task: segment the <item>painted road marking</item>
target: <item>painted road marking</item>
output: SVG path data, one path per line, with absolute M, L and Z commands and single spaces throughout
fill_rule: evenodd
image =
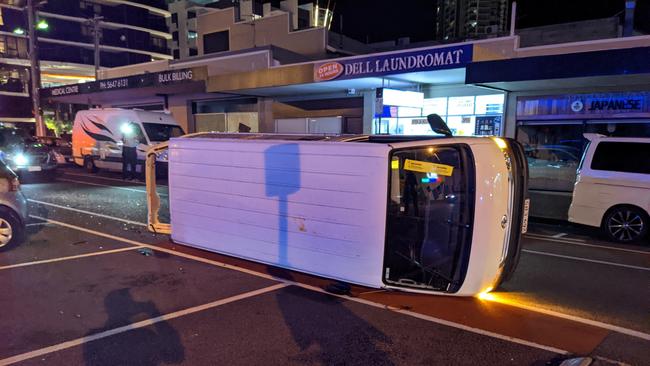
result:
M 609 246 L 593 244 L 589 244 L 583 241 L 573 241 L 569 239 L 556 240 L 546 236 L 526 234 L 525 236 L 540 240 L 551 242 L 566 244 L 604 249 L 611 250 L 634 253 L 650 255 L 650 251 L 638 250 L 628 249 Z
M 82 177 L 89 178 L 105 179 L 106 180 L 115 181 L 123 183 L 126 181 L 122 179 L 113 178 L 97 175 L 87 175 L 83 174 L 71 173 L 64 171 L 63 174 L 66 175 Z M 157 186 L 166 187 L 166 185 L 158 184 L 157 185 Z
M 38 223 L 31 223 L 24 225 L 27 227 L 38 226 L 43 225 L 47 225 L 50 223 L 44 222 L 40 222 Z
M 142 190 L 133 188 L 125 187 L 121 187 L 108 185 L 96 183 L 87 182 L 76 180 L 61 178 L 57 178 L 57 181 L 71 182 L 74 183 L 87 185 L 104 187 L 122 190 L 127 191 L 143 193 L 147 194 L 146 190 Z M 167 196 L 167 194 L 158 192 L 158 196 Z
M 35 265 L 42 264 L 58 262 L 76 259 L 102 255 L 122 252 L 136 249 L 143 247 L 140 245 L 132 246 L 132 247 L 101 251 L 94 252 L 71 256 L 61 257 L 43 260 L 34 261 L 15 264 L 3 266 L 0 266 L 0 270 L 10 269 Z
M 134 225 L 137 225 L 147 227 L 148 225 L 144 223 L 135 221 L 128 220 L 98 213 L 64 206 L 56 204 L 41 201 L 32 199 L 27 199 L 27 201 L 47 206 L 51 206 L 53 207 L 76 212 L 95 216 L 99 217 L 106 218 L 122 222 Z
M 545 235 L 530 233 L 525 233 L 524 236 L 542 239 L 549 240 L 556 239 L 559 239 L 554 236 L 549 235 Z M 563 238 L 561 242 L 568 241 L 579 243 L 584 243 L 587 241 L 583 239 L 569 238 Z
M 214 308 L 223 305 L 260 295 L 287 287 L 290 284 L 281 283 L 267 287 L 197 306 L 166 314 L 102 332 L 36 350 L 14 356 L 0 360 L 0 365 L 7 365 L 27 360 L 36 357 L 63 350 L 90 342 L 133 330 L 153 325 L 157 323 L 171 320 L 179 317 Z
M 578 322 L 606 329 L 623 334 L 650 341 L 650 334 L 639 331 L 593 320 L 583 318 L 538 307 L 524 304 L 515 301 L 511 301 L 501 298 L 497 291 L 494 298 L 486 301 L 499 303 L 519 308 L 530 311 L 544 314 Z
M 70 224 L 55 220 L 32 216 L 34 218 L 44 220 L 57 225 L 117 240 L 121 240 L 127 243 L 136 243 L 151 249 L 182 257 L 200 262 L 249 274 L 259 277 L 278 281 L 296 286 L 313 291 L 372 306 L 392 311 L 447 326 L 483 335 L 557 353 L 567 353 L 567 351 L 527 341 L 523 339 L 511 337 L 458 323 L 417 313 L 402 309 L 395 309 L 386 305 L 358 298 L 354 298 L 330 293 L 320 288 L 276 277 L 229 264 L 208 259 L 168 249 L 142 243 Z M 650 340 L 650 334 L 645 333 L 609 324 L 560 313 L 556 313 L 532 307 L 528 307 L 524 309 L 534 312 L 541 313 L 597 327 L 648 340 Z
M 567 235 L 567 233 L 559 233 L 552 236 L 554 238 L 559 238 L 563 237 Z
M 522 252 L 526 252 L 526 253 L 542 255 L 561 258 L 574 260 L 595 263 L 613 266 L 626 268 L 638 270 L 650 271 L 650 268 L 623 264 L 619 263 L 597 260 L 593 259 L 589 259 L 581 257 L 569 256 L 551 253 L 545 252 L 535 251 L 526 249 L 522 249 Z

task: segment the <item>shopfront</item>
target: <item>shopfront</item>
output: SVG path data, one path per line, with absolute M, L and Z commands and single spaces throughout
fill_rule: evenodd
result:
M 517 118 L 516 139 L 523 144 L 527 155 L 530 174 L 529 187 L 531 191 L 531 216 L 565 219 L 567 214 L 576 177 L 576 171 L 587 141 L 582 135 L 586 133 L 596 133 L 609 136 L 628 137 L 650 136 L 650 92 L 620 92 L 618 93 L 602 93 L 523 97 L 517 98 Z
M 421 135 L 433 134 L 426 119 L 427 115 L 435 113 L 441 116 L 448 124 L 454 134 L 460 136 L 483 135 L 500 135 L 504 101 L 504 94 L 498 91 L 472 90 L 464 85 L 465 73 L 465 66 L 473 61 L 474 44 L 462 44 L 454 46 L 434 48 L 350 58 L 314 64 L 314 82 L 324 85 L 349 80 L 358 80 L 361 87 L 370 77 L 380 81 L 380 86 L 373 89 L 375 99 L 371 133 L 378 134 Z M 436 94 L 436 87 L 441 85 L 450 86 L 455 85 L 466 90 L 465 94 L 450 96 Z
M 490 135 L 500 135 L 504 105 L 504 94 L 470 95 L 434 97 L 425 98 L 425 92 L 418 92 L 389 89 L 379 90 L 383 95 L 383 109 L 375 116 L 374 133 L 383 134 L 414 135 L 426 135 L 433 134 L 425 117 L 430 114 L 438 114 L 444 119 L 455 136 Z

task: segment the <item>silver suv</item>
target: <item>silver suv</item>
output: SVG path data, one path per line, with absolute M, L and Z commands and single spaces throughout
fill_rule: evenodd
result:
M 23 240 L 25 231 L 25 223 L 27 215 L 27 207 L 26 200 L 20 189 L 20 185 L 17 175 L 0 160 L 0 250 L 18 243 Z

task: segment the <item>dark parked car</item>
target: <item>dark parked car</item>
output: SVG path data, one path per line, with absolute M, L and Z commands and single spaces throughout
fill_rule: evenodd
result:
M 32 174 L 37 174 L 49 179 L 54 178 L 56 172 L 57 164 L 56 155 L 50 147 L 38 141 L 23 130 L 12 127 L 0 126 L 0 157 L 8 167 L 19 175 Z
M 72 155 L 72 143 L 71 145 L 70 135 L 62 135 L 61 137 L 47 136 L 40 136 L 36 139 L 41 143 L 50 147 L 54 151 L 58 163 L 61 164 L 69 163 L 73 162 Z
M 25 221 L 27 213 L 27 206 L 25 198 L 20 190 L 20 185 L 17 175 L 0 160 L 0 248 L 7 247 L 13 244 L 16 244 L 22 240 L 24 236 Z

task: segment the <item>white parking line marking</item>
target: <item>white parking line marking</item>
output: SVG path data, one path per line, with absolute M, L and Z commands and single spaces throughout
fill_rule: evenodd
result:
M 567 235 L 567 233 L 559 233 L 551 236 L 554 238 L 559 238 L 563 237 Z
M 145 327 L 161 322 L 168 321 L 183 316 L 195 313 L 238 301 L 278 290 L 290 285 L 285 283 L 279 283 L 271 286 L 222 299 L 201 305 L 166 314 L 127 325 L 76 339 L 40 349 L 10 357 L 0 360 L 0 365 L 7 365 L 23 361 L 50 353 L 59 351 L 118 334 Z
M 122 222 L 134 225 L 137 225 L 147 227 L 147 224 L 140 222 L 128 220 L 111 216 L 89 211 L 74 208 L 41 201 L 36 200 L 32 199 L 27 199 L 27 201 L 47 206 L 51 206 L 53 207 L 76 212 L 95 216 L 99 217 L 106 218 Z
M 124 183 L 125 181 L 122 179 L 113 178 L 97 175 L 89 175 L 73 173 L 68 172 L 64 171 L 63 174 L 65 175 L 82 177 L 89 178 L 93 178 L 102 179 L 120 182 Z M 157 185 L 157 186 L 166 187 L 166 185 L 158 184 Z
M 535 234 L 531 233 L 527 233 L 523 235 L 525 236 L 542 239 L 551 241 L 555 240 L 559 240 L 560 239 L 554 236 Z M 582 239 L 570 238 L 563 238 L 562 240 L 561 238 L 561 242 L 570 242 L 581 243 L 585 243 L 586 241 Z
M 650 255 L 650 251 L 638 250 L 628 249 L 608 246 L 602 245 L 593 244 L 589 244 L 585 242 L 574 242 L 567 240 L 569 239 L 557 240 L 552 239 L 549 237 L 535 235 L 527 234 L 525 235 L 532 238 L 541 240 L 551 242 L 566 244 L 581 246 L 597 248 L 611 250 L 626 252 L 633 253 Z
M 133 247 L 123 248 L 94 252 L 71 256 L 61 257 L 43 260 L 28 262 L 21 263 L 3 266 L 0 266 L 0 270 L 4 270 L 9 269 L 29 266 L 50 263 L 58 262 L 76 259 L 102 255 L 122 252 L 136 249 L 143 247 L 140 245 Z
M 562 255 L 525 249 L 522 249 L 522 252 L 533 254 L 548 256 L 561 258 L 574 260 L 595 263 L 613 266 L 646 271 L 650 271 L 650 268 L 623 264 L 619 263 L 590 259 L 579 257 Z
M 518 338 L 514 338 L 477 328 L 473 328 L 465 325 L 401 309 L 397 309 L 391 308 L 385 305 L 358 298 L 353 298 L 341 295 L 332 294 L 320 288 L 280 278 L 228 264 L 180 252 L 138 242 L 128 239 L 118 237 L 93 230 L 69 224 L 55 220 L 32 216 L 34 218 L 44 220 L 57 225 L 129 243 L 135 243 L 149 248 L 155 250 L 223 268 L 230 269 L 263 278 L 270 279 L 297 286 L 309 290 L 376 307 L 393 311 L 432 322 L 475 333 L 524 345 L 557 353 L 567 353 L 567 351 L 531 342 Z M 617 332 L 636 337 L 650 340 L 650 335 L 633 330 L 609 324 L 559 313 L 553 313 L 551 315 Z M 541 313 L 547 313 L 542 309 L 538 309 L 531 307 L 528 310 Z
M 82 181 L 62 178 L 57 178 L 57 181 L 71 182 L 74 183 L 87 185 L 104 187 L 122 190 L 129 191 L 133 192 L 146 193 L 146 190 L 142 190 L 133 188 L 125 187 L 121 187 L 89 182 Z M 157 193 L 161 196 L 167 196 L 167 194 L 158 192 L 160 193 Z

